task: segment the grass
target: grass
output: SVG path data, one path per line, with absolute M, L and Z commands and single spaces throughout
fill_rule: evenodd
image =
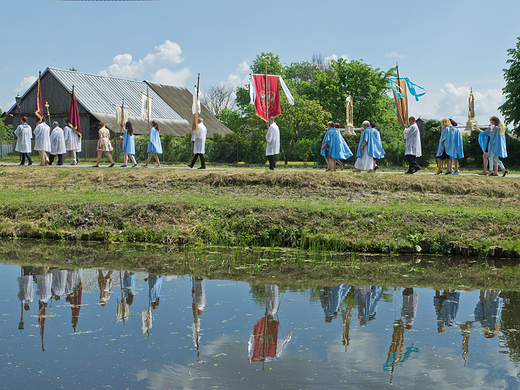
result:
M 419 253 L 444 254 L 452 252 L 467 255 L 487 256 L 492 247 L 499 246 L 505 250 L 500 255 L 510 257 L 520 256 L 520 216 L 519 199 L 520 179 L 512 177 L 500 178 L 473 176 L 448 177 L 431 175 L 362 174 L 283 170 L 272 172 L 245 169 L 210 171 L 179 170 L 83 169 L 67 167 L 0 167 L 0 236 L 84 241 L 129 242 L 148 242 L 180 247 L 188 243 L 212 245 L 299 248 L 314 254 L 321 251 L 377 253 Z

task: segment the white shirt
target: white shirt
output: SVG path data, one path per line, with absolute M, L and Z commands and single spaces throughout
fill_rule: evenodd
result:
M 51 145 L 51 152 L 49 152 L 53 155 L 57 155 L 66 153 L 66 149 L 65 144 L 63 130 L 59 127 L 57 127 L 53 129 L 53 130 L 50 137 Z
M 277 123 L 272 123 L 269 127 L 269 128 L 266 135 L 267 146 L 266 147 L 266 156 L 274 155 L 279 153 L 280 149 L 280 138 L 279 127 L 275 124 Z
M 73 150 L 77 152 L 81 152 L 81 145 L 79 141 L 79 138 L 71 127 L 67 125 L 63 130 L 64 132 L 64 137 L 66 150 L 69 151 Z
M 31 153 L 31 149 L 32 129 L 29 125 L 24 123 L 18 126 L 18 127 L 14 132 L 17 138 L 17 142 L 16 146 L 15 151 L 23 153 Z
M 416 157 L 421 157 L 422 153 L 419 128 L 415 122 L 408 128 L 404 130 L 404 137 L 406 144 L 405 155 L 413 155 Z
M 205 152 L 205 145 L 207 130 L 204 124 L 199 122 L 198 127 L 198 133 L 193 133 L 192 137 L 192 141 L 194 142 L 193 154 L 204 154 Z
M 50 141 L 50 127 L 44 122 L 37 125 L 34 131 L 35 139 L 35 143 L 34 150 L 39 151 L 41 150 L 46 152 L 50 152 L 51 148 Z

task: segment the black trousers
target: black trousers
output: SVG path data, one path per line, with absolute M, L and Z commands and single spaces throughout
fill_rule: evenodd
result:
M 421 168 L 417 162 L 416 161 L 416 156 L 414 155 L 405 155 L 405 157 L 407 160 L 409 164 L 409 170 L 410 172 L 414 172 Z
M 63 155 L 61 154 L 55 155 L 51 154 L 49 156 L 49 163 L 52 164 L 56 155 L 58 157 L 58 159 L 57 165 L 63 165 Z
M 272 155 L 268 155 L 267 158 L 269 162 L 269 169 L 274 170 L 274 169 L 276 166 L 274 160 L 274 156 Z
M 23 165 L 25 164 L 25 160 L 27 156 L 27 158 L 29 163 L 32 164 L 32 158 L 31 158 L 29 153 L 21 153 L 21 164 Z
M 200 156 L 201 166 L 201 167 L 205 168 L 205 162 L 204 155 L 199 153 L 197 154 L 195 154 L 192 161 L 190 165 L 192 167 L 194 166 L 196 162 L 198 157 Z

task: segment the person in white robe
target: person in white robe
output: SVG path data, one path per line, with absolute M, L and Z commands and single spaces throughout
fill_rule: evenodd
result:
M 79 137 L 75 132 L 72 127 L 68 125 L 68 121 L 66 119 L 63 124 L 65 125 L 63 129 L 64 133 L 64 137 L 66 152 L 71 154 L 72 160 L 72 165 L 77 165 L 78 161 L 77 157 L 77 153 L 81 152 L 81 145 Z
M 194 154 L 192 162 L 187 165 L 191 168 L 193 168 L 198 158 L 200 157 L 201 165 L 198 169 L 206 169 L 205 160 L 204 161 L 205 146 L 207 131 L 202 118 L 198 118 L 198 133 L 194 132 L 192 136 L 192 142 L 193 154 Z
M 53 277 L 52 273 L 47 273 L 46 266 L 42 270 L 40 275 L 36 275 L 36 279 L 37 287 L 36 295 L 39 300 L 46 305 L 52 296 L 52 277 Z
M 405 288 L 402 293 L 403 302 L 401 312 L 401 319 L 404 324 L 406 329 L 408 330 L 412 329 L 415 319 L 417 311 L 418 301 L 418 293 L 412 288 Z
M 75 269 L 77 270 L 72 270 L 68 271 L 67 276 L 67 278 L 65 290 L 65 295 L 69 295 L 73 293 L 78 285 L 81 283 L 82 275 L 82 269 Z
M 28 165 L 32 165 L 33 161 L 30 155 L 31 151 L 32 128 L 27 124 L 27 117 L 23 116 L 21 119 L 21 124 L 17 128 L 14 133 L 16 135 L 17 139 L 15 150 L 16 151 L 21 153 L 21 157 L 22 159 L 20 165 L 24 165 L 26 157 L 28 160 Z
M 49 163 L 49 159 L 47 153 L 51 152 L 50 135 L 50 127 L 46 123 L 45 117 L 43 117 L 41 123 L 37 125 L 33 132 L 35 137 L 35 141 L 34 150 L 39 152 L 40 159 L 41 161 L 40 166 L 44 166 Z
M 198 351 L 199 347 L 200 335 L 200 329 L 201 323 L 199 317 L 203 312 L 206 302 L 206 297 L 205 293 L 204 280 L 200 278 L 194 277 L 192 280 L 192 300 L 193 298 L 192 307 L 194 322 L 192 325 L 192 337 L 194 348 Z
M 275 122 L 274 117 L 270 117 L 269 120 L 270 125 L 267 132 L 266 137 L 267 144 L 266 147 L 266 155 L 268 159 L 269 163 L 269 170 L 275 170 L 276 166 L 274 159 L 274 155 L 279 154 L 280 150 L 280 134 L 278 125 Z
M 412 115 L 409 119 L 410 126 L 404 129 L 404 137 L 406 145 L 405 153 L 405 157 L 409 163 L 409 168 L 406 174 L 413 174 L 422 168 L 419 165 L 416 161 L 416 157 L 421 157 L 422 153 L 421 145 L 420 132 L 415 120 L 415 119 Z
M 49 158 L 49 166 L 53 163 L 55 156 L 58 156 L 58 160 L 57 165 L 63 165 L 63 154 L 66 153 L 66 150 L 63 130 L 59 126 L 56 120 L 53 124 L 53 130 L 50 137 L 51 146 L 51 150 Z

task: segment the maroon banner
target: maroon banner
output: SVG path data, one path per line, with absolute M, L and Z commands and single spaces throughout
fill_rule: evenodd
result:
M 43 100 L 41 90 L 41 71 L 39 74 L 38 83 L 37 100 L 36 105 L 36 109 L 35 114 L 37 118 L 37 124 L 40 124 L 42 121 L 43 116 L 44 118 L 43 104 Z
M 80 118 L 79 113 L 75 92 L 74 85 L 73 87 L 69 113 L 68 124 L 69 126 L 73 128 L 74 131 L 78 136 L 81 140 L 81 133 Z
M 255 74 L 253 75 L 256 92 L 255 107 L 255 113 L 266 121 L 270 116 L 274 117 L 281 114 L 279 90 L 279 76 L 269 76 Z M 265 109 L 267 104 L 267 110 Z

